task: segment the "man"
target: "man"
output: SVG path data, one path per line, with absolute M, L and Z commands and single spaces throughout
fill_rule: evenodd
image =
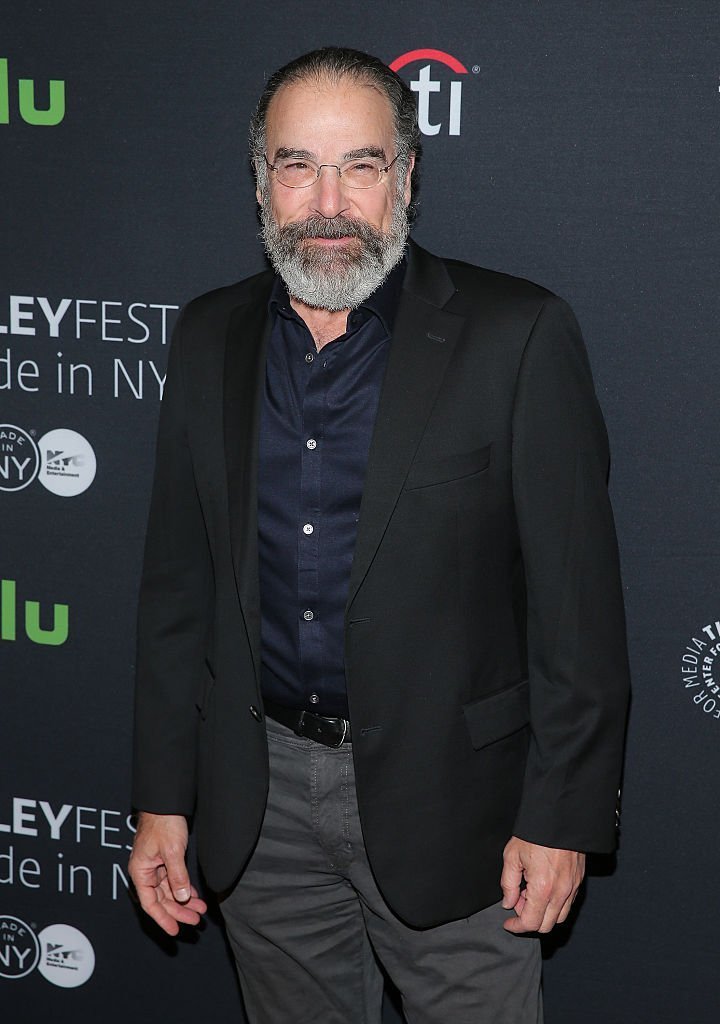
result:
M 379 1022 L 383 966 L 400 989 L 407 1020 L 414 1024 L 483 1021 L 536 1024 L 541 1018 L 538 934 L 565 920 L 583 875 L 585 852 L 612 850 L 627 689 L 623 612 L 613 525 L 606 487 L 608 445 L 579 331 L 566 304 L 535 284 L 435 257 L 406 240 L 418 135 L 413 95 L 381 62 L 357 51 L 329 48 L 303 56 L 270 77 L 252 124 L 252 148 L 265 247 L 275 270 L 197 299 L 184 310 L 175 331 L 162 414 L 140 607 L 134 803 L 141 813 L 130 869 L 143 907 L 171 936 L 206 910 L 184 867 L 188 818 L 194 813 L 201 866 L 221 902 L 251 1022 Z

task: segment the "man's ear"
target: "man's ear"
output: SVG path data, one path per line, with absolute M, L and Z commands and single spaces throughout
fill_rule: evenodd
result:
M 260 171 L 258 161 L 254 160 L 253 163 L 253 168 L 255 177 L 256 185 L 256 198 L 259 205 L 263 204 L 262 203 L 262 194 L 259 185 L 260 175 Z
M 411 203 L 411 181 L 412 173 L 415 163 L 415 154 L 411 152 L 409 159 L 404 188 L 404 196 L 406 208 Z

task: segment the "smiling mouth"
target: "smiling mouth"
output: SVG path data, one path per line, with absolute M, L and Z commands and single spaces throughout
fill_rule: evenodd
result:
M 346 235 L 339 237 L 330 237 L 318 236 L 305 239 L 306 241 L 326 246 L 343 246 L 355 241 L 357 241 L 357 236 L 351 235 Z
M 334 250 L 335 249 L 345 251 L 358 249 L 362 247 L 361 241 L 357 235 L 350 234 L 337 237 L 329 237 L 320 235 L 316 236 L 307 236 L 301 241 L 304 247 L 312 247 L 318 249 Z

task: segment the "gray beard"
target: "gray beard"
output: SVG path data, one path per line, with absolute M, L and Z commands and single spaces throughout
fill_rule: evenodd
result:
M 310 307 L 335 312 L 358 307 L 380 286 L 405 253 L 409 231 L 406 208 L 402 196 L 396 196 L 390 227 L 387 233 L 375 229 L 365 222 L 340 215 L 331 219 L 315 214 L 300 222 L 292 222 L 282 227 L 278 225 L 271 208 L 269 195 L 266 189 L 261 205 L 262 237 L 268 257 L 285 284 L 290 295 Z M 302 240 L 315 237 L 340 238 L 353 236 L 357 241 L 344 249 L 304 245 Z

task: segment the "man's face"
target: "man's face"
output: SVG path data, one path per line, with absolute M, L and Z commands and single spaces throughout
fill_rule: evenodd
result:
M 324 167 L 316 183 L 306 188 L 290 188 L 278 182 L 269 170 L 265 192 L 258 191 L 265 244 L 271 261 L 286 283 L 291 295 L 312 306 L 329 309 L 346 309 L 360 304 L 377 288 L 403 254 L 408 232 L 406 209 L 410 199 L 411 161 L 402 180 L 397 179 L 397 164 L 371 189 L 346 188 L 334 167 Z M 283 86 L 271 101 L 266 120 L 266 153 L 269 163 L 296 155 L 319 164 L 339 165 L 350 158 L 375 155 L 386 166 L 396 157 L 393 114 L 389 101 L 373 87 L 346 78 L 335 82 L 310 80 Z

